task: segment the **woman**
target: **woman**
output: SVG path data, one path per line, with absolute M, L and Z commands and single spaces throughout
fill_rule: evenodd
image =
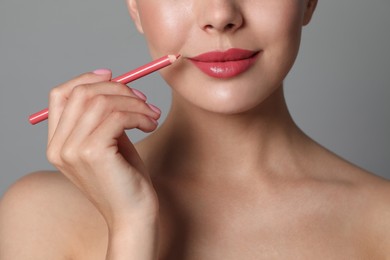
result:
M 153 57 L 181 53 L 182 59 L 160 72 L 172 89 L 172 107 L 165 122 L 157 129 L 160 110 L 147 102 L 143 93 L 111 81 L 111 71 L 103 69 L 81 75 L 55 88 L 51 93 L 47 156 L 62 174 L 42 172 L 32 174 L 19 181 L 7 192 L 0 205 L 0 259 L 274 259 L 385 259 L 390 257 L 390 185 L 384 180 L 347 163 L 308 138 L 294 123 L 289 114 L 283 95 L 283 81 L 293 64 L 298 51 L 302 26 L 308 24 L 317 4 L 317 0 L 229 0 L 185 1 L 165 0 L 128 0 L 129 11 L 139 31 L 145 35 Z M 134 127 L 153 134 L 134 146 L 123 132 Z

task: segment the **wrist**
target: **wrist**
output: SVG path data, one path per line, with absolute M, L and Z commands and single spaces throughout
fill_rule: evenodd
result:
M 154 218 L 139 218 L 126 221 L 117 222 L 114 226 L 109 227 L 109 243 L 107 255 L 107 259 L 111 260 L 132 259 L 149 259 L 147 260 L 157 259 L 158 237 L 158 217 Z
M 134 208 L 127 209 L 123 207 L 121 209 L 117 209 L 112 212 L 105 217 L 106 222 L 110 231 L 126 229 L 130 229 L 136 226 L 151 226 L 155 225 L 158 221 L 159 217 L 159 204 L 157 200 L 149 200 L 147 203 L 143 203 Z
M 133 214 L 125 216 L 117 217 L 108 223 L 107 222 L 110 234 L 114 234 L 121 233 L 129 231 L 130 232 L 140 230 L 157 228 L 159 220 L 158 214 Z

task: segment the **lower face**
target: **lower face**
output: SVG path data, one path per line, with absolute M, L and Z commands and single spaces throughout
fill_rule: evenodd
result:
M 294 63 L 299 48 L 305 0 L 240 0 L 235 1 L 163 0 L 136 0 L 139 12 L 142 29 L 145 35 L 151 53 L 154 58 L 168 54 L 181 54 L 183 58 L 172 66 L 161 71 L 162 76 L 173 89 L 174 97 L 190 104 L 213 112 L 231 114 L 245 112 L 258 106 L 273 93 L 281 87 L 284 79 Z M 241 22 L 235 29 L 223 31 L 204 26 L 208 24 L 218 23 L 222 16 L 214 15 L 223 10 L 231 16 L 226 18 Z M 226 57 L 235 57 L 233 61 Z M 220 57 L 221 51 L 224 55 Z

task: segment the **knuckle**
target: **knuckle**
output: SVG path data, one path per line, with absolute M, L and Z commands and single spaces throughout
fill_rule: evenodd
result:
M 95 164 L 96 161 L 97 163 L 100 158 L 100 161 L 102 157 L 97 155 L 99 154 L 99 153 L 97 149 L 93 147 L 89 146 L 85 146 L 81 148 L 80 149 L 80 159 L 85 162 L 89 162 L 91 164 Z
M 80 150 L 80 156 L 84 161 L 88 161 L 91 160 L 91 159 L 93 155 L 92 149 L 90 148 L 85 147 L 81 149 Z
M 110 114 L 111 120 L 113 120 L 114 122 L 126 120 L 127 116 L 127 114 L 125 112 L 121 111 L 114 111 Z
M 107 96 L 103 95 L 100 94 L 95 96 L 91 99 L 90 103 L 93 108 L 98 108 L 107 107 L 109 104 L 109 98 Z
M 88 97 L 89 92 L 89 88 L 87 84 L 82 84 L 74 87 L 71 93 L 71 97 L 74 98 L 80 98 L 84 99 Z
M 77 165 L 81 163 L 90 163 L 97 162 L 100 157 L 101 160 L 102 156 L 97 158 L 96 154 L 98 154 L 98 152 L 96 148 L 91 146 L 92 145 L 82 145 L 82 146 L 75 148 L 77 147 L 72 147 L 68 146 L 63 148 L 60 154 L 60 160 L 65 163 L 69 165 Z
M 49 98 L 50 100 L 54 100 L 57 99 L 63 95 L 63 94 L 60 87 L 56 87 L 52 89 L 51 89 L 49 93 Z
M 46 152 L 46 156 L 49 162 L 53 164 L 56 164 L 57 160 L 58 161 L 57 157 L 54 152 L 50 149 L 49 148 Z
M 59 152 L 54 149 L 53 148 L 49 146 L 46 152 L 46 156 L 49 162 L 54 165 L 57 166 L 58 166 L 62 165 L 62 161 L 60 155 L 59 157 Z
M 74 148 L 67 146 L 65 146 L 61 151 L 60 156 L 62 160 L 63 161 L 70 164 L 75 163 L 77 160 L 77 154 Z

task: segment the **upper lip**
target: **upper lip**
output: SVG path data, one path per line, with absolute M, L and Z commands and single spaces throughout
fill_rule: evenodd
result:
M 188 58 L 191 60 L 202 62 L 221 62 L 234 61 L 246 59 L 250 58 L 257 54 L 259 51 L 246 50 L 244 49 L 232 48 L 225 51 L 214 51 L 200 54 L 200 55 L 193 57 Z

